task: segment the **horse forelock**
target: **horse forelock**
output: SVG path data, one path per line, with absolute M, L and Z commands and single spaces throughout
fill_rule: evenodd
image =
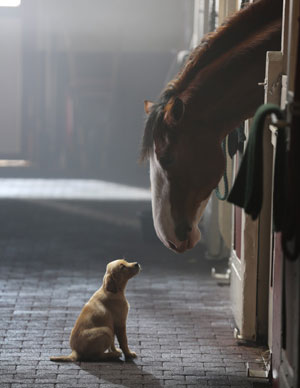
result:
M 164 121 L 165 107 L 171 98 L 175 96 L 177 93 L 176 89 L 174 88 L 172 84 L 169 84 L 165 90 L 161 94 L 157 102 L 152 106 L 151 111 L 148 116 L 145 123 L 145 128 L 143 136 L 140 157 L 141 162 L 148 159 L 153 149 L 154 141 L 154 136 L 158 137 L 163 136 L 166 128 Z

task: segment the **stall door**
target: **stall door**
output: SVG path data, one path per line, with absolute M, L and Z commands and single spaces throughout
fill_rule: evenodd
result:
M 233 243 L 232 252 L 230 260 L 231 274 L 230 294 L 231 298 L 231 303 L 236 325 L 235 335 L 240 339 L 254 341 L 256 338 L 256 309 L 257 287 L 257 264 L 258 234 L 258 222 L 254 221 L 239 208 L 235 206 L 233 208 Z M 234 167 L 235 173 L 237 173 L 240 160 L 243 155 L 236 155 L 234 162 Z M 246 133 L 250 125 L 246 122 Z
M 269 316 L 269 301 L 274 299 L 269 298 L 269 292 L 273 290 L 269 287 L 270 281 L 269 277 L 271 257 L 273 251 L 272 210 L 272 186 L 274 151 L 272 144 L 272 135 L 266 122 L 263 138 L 263 200 L 262 209 L 258 219 L 254 221 L 242 211 L 235 208 L 234 227 L 234 243 L 231 261 L 232 278 L 231 283 L 231 296 L 233 311 L 237 326 L 236 334 L 242 339 L 256 341 L 262 344 L 271 344 L 269 333 Z M 280 104 L 280 98 L 282 67 L 282 52 L 268 52 L 266 58 L 266 76 L 262 83 L 265 89 L 265 103 L 271 103 Z M 247 126 L 249 132 L 249 122 Z

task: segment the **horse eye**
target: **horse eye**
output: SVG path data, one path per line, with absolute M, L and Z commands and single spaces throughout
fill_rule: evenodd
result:
M 121 264 L 120 267 L 122 269 L 126 268 L 125 267 L 125 265 Z
M 172 156 L 168 155 L 167 156 L 161 157 L 159 160 L 160 163 L 162 167 L 163 168 L 165 169 L 169 167 L 173 164 L 174 160 L 174 158 Z

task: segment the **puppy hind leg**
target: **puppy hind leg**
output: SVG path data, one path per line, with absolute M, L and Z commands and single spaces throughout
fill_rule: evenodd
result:
M 110 352 L 114 337 L 112 330 L 108 327 L 102 327 L 98 328 L 87 329 L 82 333 L 81 340 L 82 346 L 80 352 L 85 360 L 96 361 L 101 361 L 117 359 L 120 357 L 120 353 L 117 351 L 111 351 Z

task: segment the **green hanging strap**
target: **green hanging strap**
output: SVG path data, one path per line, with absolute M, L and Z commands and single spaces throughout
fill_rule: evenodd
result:
M 227 199 L 228 195 L 228 185 L 227 166 L 227 159 L 226 150 L 226 146 L 227 136 L 222 142 L 222 147 L 225 159 L 225 168 L 223 176 L 224 186 L 224 194 L 222 195 L 219 189 L 219 185 L 216 187 L 215 192 L 218 199 L 223 201 Z

